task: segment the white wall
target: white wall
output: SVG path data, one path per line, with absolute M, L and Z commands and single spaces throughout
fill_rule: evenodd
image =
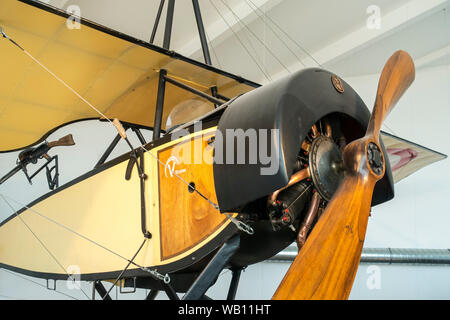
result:
M 450 160 L 444 160 L 421 170 L 396 185 L 396 196 L 392 201 L 374 208 L 370 218 L 365 247 L 423 248 L 450 248 L 450 213 L 447 202 L 450 192 Z M 386 121 L 389 127 L 396 135 L 450 155 L 449 129 L 450 115 L 450 66 L 418 70 L 415 82 Z M 358 272 L 351 298 L 356 299 L 450 299 L 450 267 L 414 266 L 379 266 L 380 287 L 370 290 L 366 284 L 374 274 L 366 272 L 369 266 L 363 264 Z M 115 134 L 109 125 L 95 122 L 80 122 L 55 132 L 48 140 L 56 139 L 68 133 L 72 133 L 76 142 L 83 151 L 73 147 L 59 148 L 58 153 L 61 159 L 61 183 L 67 182 L 92 167 Z M 242 274 L 237 299 L 269 299 L 273 293 L 289 265 L 285 263 L 266 262 L 251 266 Z M 64 295 L 45 290 L 37 285 L 0 270 L 0 297 L 64 299 Z M 19 173 L 0 187 L 0 192 L 9 196 L 25 204 L 47 191 L 44 178 L 32 186 L 27 185 L 23 174 Z M 377 85 L 378 75 L 345 79 L 358 91 L 368 106 L 372 106 Z M 225 298 L 231 276 L 231 272 L 224 272 L 214 287 L 207 293 L 214 298 Z M 0 155 L 0 174 L 6 172 L 14 163 L 18 153 Z M 67 290 L 64 283 L 58 283 L 58 289 L 80 299 L 84 298 L 83 293 Z M 6 218 L 11 213 L 5 203 L 0 203 L 0 218 Z M 127 295 L 120 295 L 120 299 L 145 297 L 145 290 L 141 290 L 137 296 Z M 121 147 L 113 156 L 127 151 L 126 145 L 121 141 Z M 90 287 L 86 284 L 83 291 L 90 293 Z M 45 282 L 39 279 L 32 279 L 44 286 Z M 137 146 L 138 142 L 133 139 L 133 143 Z
M 378 266 L 363 264 L 359 268 L 350 297 L 350 299 L 365 300 L 398 300 L 409 299 L 413 300 L 440 299 L 450 299 L 450 267 L 438 266 L 378 265 Z M 289 267 L 289 263 L 273 262 L 264 262 L 247 268 L 241 275 L 241 279 L 236 298 L 242 300 L 260 299 L 265 300 L 270 299 Z M 218 299 L 225 299 L 231 278 L 231 272 L 225 272 L 220 277 L 217 283 L 207 292 L 208 296 Z
M 58 130 L 48 137 L 47 141 L 54 141 L 70 133 L 73 135 L 76 145 L 72 147 L 58 147 L 50 151 L 50 155 L 58 154 L 60 170 L 60 185 L 66 183 L 92 169 L 107 147 L 117 133 L 109 123 L 94 121 L 87 121 L 73 124 Z M 0 299 L 18 298 L 23 299 L 62 299 L 71 298 L 54 291 L 49 291 L 41 287 L 47 285 L 44 280 L 27 277 L 20 275 L 14 275 L 0 268 Z M 0 194 L 5 195 L 9 203 L 17 210 L 49 191 L 45 176 L 45 172 L 41 172 L 33 181 L 33 185 L 29 185 L 23 173 L 19 172 L 10 179 L 0 186 Z M 18 152 L 0 154 L 0 175 L 2 176 L 15 166 Z M 78 299 L 86 299 L 85 295 L 77 290 L 68 290 L 64 282 L 59 282 L 56 289 Z M 14 213 L 0 196 L 0 220 L 4 220 Z M 122 139 L 111 155 L 109 160 L 130 150 L 129 148 Z M 91 296 L 91 284 L 82 284 L 83 291 Z M 135 147 L 140 145 L 134 134 L 129 134 L 130 140 Z M 151 131 L 143 131 L 146 141 L 151 141 Z M 37 165 L 30 165 L 28 168 L 30 175 L 37 169 Z M 144 297 L 145 290 L 140 290 L 140 294 L 135 297 L 139 299 Z M 132 295 L 119 295 L 123 299 L 130 299 Z M 40 284 L 30 283 L 30 279 Z M 115 297 L 116 291 L 114 290 L 112 296 Z M 40 160 L 41 165 L 45 160 Z M 9 198 L 15 199 L 16 203 Z
M 447 200 L 450 195 L 450 158 L 423 169 L 395 185 L 396 197 L 389 202 L 373 208 L 366 235 L 365 248 L 450 248 L 450 211 Z M 417 70 L 416 80 L 386 120 L 387 126 L 382 129 L 450 156 L 450 65 Z M 382 265 L 374 266 L 363 264 L 359 268 L 350 299 L 450 299 L 450 266 L 428 266 Z M 277 262 L 265 262 L 250 267 L 241 275 L 242 282 L 237 295 L 238 299 L 270 299 L 290 264 Z M 360 95 L 371 110 L 375 97 L 379 75 L 370 75 L 345 79 Z M 212 296 L 226 298 L 226 289 L 231 278 L 231 272 L 223 274 L 215 287 L 208 292 Z
M 396 199 L 373 209 L 369 223 L 365 247 L 427 248 L 450 248 L 450 211 L 446 200 L 450 195 L 450 160 L 448 159 L 423 169 L 396 185 Z M 415 82 L 386 121 L 387 125 L 383 130 L 441 152 L 450 155 L 449 127 L 450 119 L 450 65 L 418 70 Z M 369 266 L 363 264 L 358 272 L 351 298 L 356 299 L 450 299 L 450 267 L 379 266 L 380 288 L 369 290 L 367 283 L 373 275 L 368 273 Z M 72 133 L 77 143 L 82 149 L 67 147 L 56 150 L 60 157 L 61 183 L 66 182 L 91 169 L 115 134 L 109 125 L 90 122 L 81 122 L 57 131 L 48 140 L 58 139 L 68 133 Z M 242 282 L 238 292 L 238 299 L 269 299 L 289 266 L 284 263 L 261 263 L 250 267 L 241 276 Z M 9 297 L 18 298 L 60 299 L 66 296 L 43 289 L 38 285 L 0 270 L 0 299 Z M 0 188 L 0 193 L 14 198 L 22 204 L 26 204 L 48 191 L 44 177 L 40 176 L 33 186 L 29 186 L 22 174 L 20 172 Z M 368 75 L 346 79 L 359 93 L 370 109 L 373 104 L 379 75 Z M 225 272 L 208 294 L 215 298 L 225 298 L 231 272 Z M 0 154 L 0 176 L 14 166 L 18 153 Z M 68 291 L 63 283 L 58 283 L 58 289 L 83 300 L 84 296 L 81 292 Z M 4 219 L 13 212 L 0 200 L 0 219 Z M 113 156 L 127 151 L 126 145 L 121 141 L 121 148 L 115 152 Z M 90 287 L 85 285 L 82 290 L 90 294 Z M 144 297 L 145 291 L 141 290 L 136 298 Z M 32 279 L 42 285 L 46 285 L 44 280 Z M 134 35 L 143 38 L 147 37 L 147 33 Z M 120 298 L 133 298 L 129 295 L 121 295 Z M 12 203 L 17 210 L 22 206 Z M 148 31 L 152 27 L 150 18 Z
M 450 236 L 448 229 L 450 222 L 450 212 L 446 200 L 450 194 L 450 161 L 446 159 L 421 170 L 396 185 L 396 198 L 389 202 L 373 209 L 373 213 L 369 224 L 366 242 L 366 246 L 371 247 L 444 248 L 450 248 Z M 387 119 L 385 123 L 392 129 L 395 134 L 401 137 L 446 154 L 450 155 L 449 127 L 450 115 L 450 66 L 417 70 L 416 80 Z M 373 104 L 378 79 L 377 75 L 346 79 L 360 94 L 370 109 Z M 389 128 L 383 128 L 389 132 Z

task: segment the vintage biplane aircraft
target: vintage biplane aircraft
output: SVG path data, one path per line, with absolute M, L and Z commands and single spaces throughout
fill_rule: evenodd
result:
M 426 165 L 444 158 L 441 154 L 380 131 L 384 119 L 413 81 L 416 74 L 412 60 L 406 52 L 398 51 L 389 59 L 382 72 L 372 114 L 355 91 L 336 75 L 320 68 L 308 68 L 264 86 L 212 67 L 197 0 L 192 0 L 206 63 L 195 61 L 169 50 L 171 26 L 175 1 L 169 0 L 163 48 L 82 19 L 80 29 L 66 28 L 68 13 L 34 0 L 2 0 L 0 4 L 0 25 L 3 38 L 0 42 L 0 151 L 5 152 L 23 150 L 14 169 L 2 168 L 1 188 L 7 188 L 8 178 L 13 175 L 27 170 L 43 158 L 51 191 L 15 212 L 17 202 L 0 192 L 2 198 L 12 209 L 11 216 L 0 224 L 0 267 L 34 277 L 57 281 L 70 279 L 69 266 L 78 266 L 81 281 L 91 281 L 103 299 L 111 299 L 101 281 L 109 281 L 118 286 L 151 289 L 148 299 L 154 299 L 158 291 L 164 290 L 169 298 L 202 299 L 225 267 L 233 271 L 228 298 L 235 297 L 241 270 L 249 265 L 264 261 L 296 241 L 300 252 L 274 294 L 273 299 L 346 299 L 349 295 L 359 262 L 371 207 L 393 199 L 394 183 Z M 77 137 L 67 136 L 55 142 L 44 142 L 51 132 L 72 123 L 92 119 L 109 122 L 118 130 L 117 135 L 93 169 L 59 187 L 52 147 L 74 145 Z M 130 151 L 112 160 L 105 162 L 121 138 L 130 144 Z M 133 146 L 126 135 L 137 134 L 142 146 Z M 153 130 L 153 141 L 145 141 L 142 130 Z M 161 1 L 154 29 L 158 26 L 165 1 Z

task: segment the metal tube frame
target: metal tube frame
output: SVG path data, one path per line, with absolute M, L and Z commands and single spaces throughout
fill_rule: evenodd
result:
M 173 21 L 175 2 L 175 0 L 168 0 L 168 4 L 165 29 L 164 35 L 163 48 L 169 50 L 170 48 L 171 37 L 172 33 Z
M 205 93 L 198 90 L 182 83 L 174 79 L 167 76 L 165 76 L 165 81 L 174 85 L 180 88 L 192 93 L 209 101 L 215 104 L 221 105 L 225 102 Z
M 153 140 L 159 139 L 160 137 L 163 112 L 165 96 L 166 80 L 167 71 L 165 69 L 161 69 L 159 72 L 159 77 L 157 97 L 155 114 L 153 134 Z
M 161 0 L 159 8 L 157 14 L 152 32 L 149 43 L 153 45 L 154 41 L 159 24 L 162 12 L 165 2 L 165 0 Z
M 194 12 L 198 29 L 201 44 L 204 58 L 206 64 L 212 66 L 212 63 L 208 45 L 205 31 L 202 17 L 200 7 L 198 1 L 199 0 L 192 0 Z
M 231 100 L 231 99 L 216 92 L 217 93 L 213 96 L 215 97 L 222 100 L 227 102 Z M 217 92 L 217 87 L 216 90 Z
M 112 300 L 111 296 L 108 294 L 106 289 L 101 282 L 101 281 L 98 280 L 93 282 L 92 300 L 95 300 L 95 292 L 97 292 L 103 300 Z
M 206 292 L 216 280 L 220 273 L 224 268 L 231 258 L 236 252 L 239 248 L 240 244 L 240 235 L 235 235 L 224 243 L 211 260 L 203 270 L 185 294 L 182 299 L 185 300 L 199 300 L 204 296 Z
M 176 292 L 170 284 L 167 284 L 163 281 L 161 281 L 161 284 L 169 299 L 172 300 L 180 300 Z
M 159 290 L 150 290 L 150 291 L 146 297 L 145 300 L 155 300 L 158 294 L 159 294 Z
M 148 144 L 147 143 L 142 133 L 139 129 L 140 128 L 132 128 L 133 132 L 135 132 L 136 135 L 142 145 Z
M 100 165 L 104 164 L 107 159 L 110 155 L 117 145 L 121 138 L 121 137 L 118 133 L 105 151 L 97 163 L 94 168 L 98 168 Z
M 100 165 L 104 164 L 107 159 L 115 148 L 121 139 L 121 137 L 118 133 L 113 140 L 103 154 L 94 167 L 94 169 L 98 168 Z M 133 130 L 138 138 L 142 145 L 144 145 L 147 143 L 141 131 L 136 127 L 134 127 L 123 125 L 126 131 L 130 128 Z
M 48 161 L 44 164 L 31 175 L 29 175 L 27 170 L 23 170 L 24 173 L 26 177 L 30 184 L 32 184 L 32 181 L 34 177 L 38 174 L 45 168 L 46 170 L 46 174 L 49 190 L 53 190 L 59 186 L 59 173 L 58 156 L 56 155 L 46 160 Z M 50 169 L 48 167 L 53 161 L 55 162 L 54 166 Z M 55 169 L 55 173 L 54 177 L 51 177 L 51 172 Z
M 230 284 L 229 290 L 227 296 L 227 300 L 235 300 L 236 295 L 240 278 L 243 268 L 233 268 L 232 271 L 232 278 Z
M 139 154 L 138 156 L 140 159 L 139 163 L 137 158 L 136 161 L 136 165 L 140 170 L 142 173 L 139 178 L 140 180 L 140 187 L 141 209 L 141 230 L 145 238 L 151 239 L 152 235 L 149 231 L 148 232 L 147 225 L 146 208 L 145 185 L 145 181 L 147 178 L 146 174 L 145 176 L 144 161 L 144 157 L 143 150 L 139 148 Z
M 207 65 L 212 66 L 212 62 L 201 12 L 200 6 L 198 0 L 192 0 L 193 8 L 198 29 L 202 49 L 205 62 Z M 211 95 L 204 94 L 204 93 L 183 84 L 175 80 L 166 78 L 167 81 L 179 87 L 206 99 L 214 104 L 215 108 L 223 104 L 223 101 L 229 101 L 230 99 L 219 94 L 218 93 L 217 87 L 211 87 Z M 172 32 L 175 0 L 169 0 L 168 4 L 165 28 L 163 44 L 163 48 L 169 50 Z M 162 12 L 166 0 L 161 0 L 149 42 L 153 44 L 159 24 Z M 164 100 L 163 96 L 164 94 L 165 83 L 161 83 L 162 81 L 160 71 L 160 81 L 158 89 L 157 112 L 163 108 Z M 161 126 L 155 120 L 154 128 L 154 132 L 156 132 L 153 137 L 154 140 L 160 137 Z M 166 74 L 165 69 L 163 73 Z

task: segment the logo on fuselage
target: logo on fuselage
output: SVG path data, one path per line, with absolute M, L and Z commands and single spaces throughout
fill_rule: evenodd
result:
M 187 170 L 185 169 L 179 170 L 175 170 L 175 166 L 180 164 L 181 163 L 179 159 L 177 157 L 173 156 L 172 156 L 166 161 L 165 168 L 165 176 L 168 177 L 173 177 L 175 173 L 175 175 L 177 175 L 185 172 Z

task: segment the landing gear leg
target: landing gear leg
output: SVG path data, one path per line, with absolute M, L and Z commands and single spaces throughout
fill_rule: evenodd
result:
M 239 247 L 240 243 L 240 236 L 236 235 L 225 242 L 212 259 L 191 286 L 184 296 L 182 300 L 198 300 L 202 298 L 206 292 L 215 281 L 223 269 Z

